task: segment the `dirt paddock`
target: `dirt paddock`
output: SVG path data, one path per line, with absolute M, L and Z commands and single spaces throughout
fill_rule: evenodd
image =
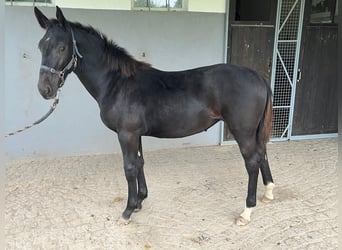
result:
M 336 168 L 338 149 L 337 139 L 269 143 L 268 155 L 276 186 L 274 190 L 275 200 L 269 204 L 258 203 L 252 214 L 252 222 L 244 227 L 235 226 L 234 220 L 244 208 L 247 186 L 247 175 L 237 146 L 217 146 L 162 150 L 145 153 L 145 171 L 150 196 L 145 200 L 142 211 L 132 214 L 132 222 L 126 226 L 118 226 L 116 222 L 125 207 L 127 195 L 127 187 L 120 154 L 16 161 L 7 162 L 7 172 L 5 210 L 5 233 L 8 249 L 183 249 L 338 249 L 337 194 L 337 172 Z M 264 190 L 260 175 L 258 187 L 258 200 L 262 197 Z

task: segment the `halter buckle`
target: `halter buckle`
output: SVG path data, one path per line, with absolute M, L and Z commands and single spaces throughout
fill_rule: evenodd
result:
M 60 71 L 62 72 L 59 72 L 59 77 L 63 79 L 64 79 L 65 72 L 64 71 Z

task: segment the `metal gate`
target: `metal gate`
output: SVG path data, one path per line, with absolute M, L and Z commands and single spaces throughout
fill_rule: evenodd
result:
M 273 129 L 272 134 L 273 140 L 285 140 L 290 139 L 292 127 L 293 114 L 297 77 L 300 77 L 300 73 L 298 69 L 301 35 L 303 21 L 304 7 L 305 0 L 278 0 L 277 15 L 275 31 L 275 36 L 271 82 L 271 86 L 273 93 Z

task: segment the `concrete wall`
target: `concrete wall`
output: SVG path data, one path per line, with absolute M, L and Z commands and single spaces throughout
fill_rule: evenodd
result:
M 64 9 L 65 16 L 70 20 L 92 25 L 102 31 L 137 58 L 146 60 L 158 68 L 165 70 L 179 70 L 223 62 L 224 58 L 224 14 L 177 12 L 145 12 L 127 11 Z M 60 103 L 54 113 L 43 123 L 23 133 L 6 139 L 5 144 L 6 155 L 11 159 L 88 154 L 97 154 L 119 152 L 120 150 L 116 135 L 105 127 L 100 120 L 98 107 L 96 103 L 83 87 L 75 75 L 70 74 L 63 88 Z M 5 15 L 5 126 L 6 132 L 21 128 L 41 117 L 49 109 L 51 102 L 44 100 L 39 94 L 37 88 L 38 75 L 41 58 L 37 45 L 44 32 L 39 26 L 35 19 L 32 7 L 25 7 L 5 6 Z M 218 144 L 220 139 L 220 127 L 218 123 L 207 132 L 181 139 L 167 139 L 143 138 L 145 150 L 174 147 Z M 48 17 L 55 17 L 55 8 L 41 8 Z M 143 52 L 147 57 L 142 58 Z
M 91 9 L 100 9 L 125 10 L 129 10 L 133 9 L 132 4 L 132 0 L 78 0 L 53 0 L 52 3 L 34 3 L 38 6 L 54 6 L 56 5 L 62 8 L 68 8 Z M 226 7 L 226 0 L 183 0 L 183 10 L 178 10 L 172 9 L 172 11 L 181 11 L 200 12 L 221 13 L 225 13 Z M 6 5 L 32 6 L 32 1 L 23 2 L 21 1 L 17 2 L 7 2 Z M 134 10 L 140 10 L 138 8 Z M 141 8 L 145 10 L 147 9 Z

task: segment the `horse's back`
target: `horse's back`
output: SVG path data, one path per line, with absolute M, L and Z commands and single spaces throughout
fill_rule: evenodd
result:
M 253 70 L 243 67 L 227 64 L 219 64 L 184 71 L 174 72 L 165 72 L 152 69 L 145 81 L 137 84 L 146 84 L 143 93 L 145 97 L 146 110 L 146 114 L 149 126 L 149 132 L 159 137 L 180 137 L 205 130 L 220 120 L 224 120 L 228 122 L 232 128 L 240 126 L 255 127 L 261 118 L 265 107 L 267 96 L 267 87 L 263 78 Z

